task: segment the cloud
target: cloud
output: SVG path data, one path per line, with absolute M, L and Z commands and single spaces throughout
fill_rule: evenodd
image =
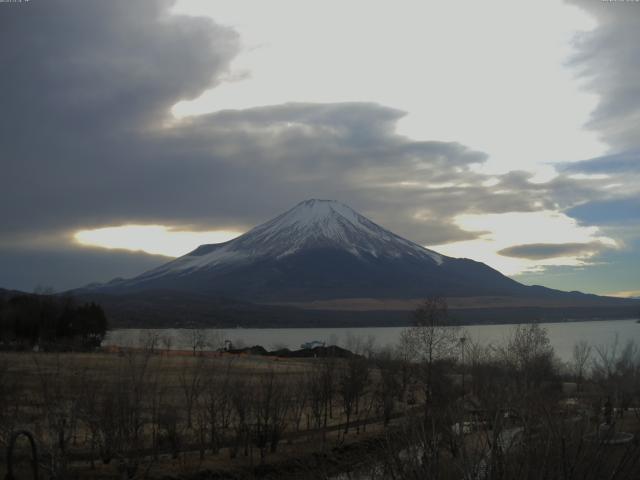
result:
M 124 249 L 171 257 L 177 257 L 187 254 L 197 246 L 209 243 L 222 243 L 230 240 L 238 236 L 241 232 L 217 231 L 202 232 L 178 231 L 159 225 L 126 225 L 117 227 L 109 227 L 92 230 L 83 230 L 75 233 L 74 240 L 83 246 L 96 246 L 109 249 Z
M 597 132 L 603 141 L 610 146 L 610 151 L 604 156 L 562 166 L 563 170 L 572 172 L 609 174 L 620 180 L 636 194 L 640 194 L 637 187 L 640 171 L 639 153 L 640 149 L 640 64 L 638 60 L 638 46 L 640 42 L 640 31 L 637 27 L 640 20 L 640 9 L 635 2 L 609 2 L 572 0 L 571 2 L 593 16 L 597 23 L 597 28 L 576 36 L 574 54 L 570 63 L 584 82 L 585 88 L 598 95 L 598 103 L 587 126 Z
M 5 113 L 0 134 L 2 168 L 0 214 L 3 219 L 2 242 L 37 235 L 68 236 L 76 230 L 128 224 L 158 224 L 178 228 L 244 230 L 305 198 L 316 196 L 340 199 L 408 237 L 425 244 L 474 238 L 450 221 L 456 213 L 475 211 L 534 210 L 543 193 L 528 196 L 519 191 L 495 194 L 482 183 L 489 177 L 473 170 L 488 157 L 456 142 L 414 141 L 395 133 L 397 122 L 405 115 L 403 111 L 371 103 L 302 104 L 296 103 L 212 114 L 175 121 L 169 110 L 179 99 L 190 98 L 222 81 L 239 47 L 236 32 L 204 19 L 168 15 L 171 2 L 157 1 L 143 3 L 53 0 L 48 2 L 31 2 L 23 8 L 3 8 L 0 27 L 0 57 L 7 75 L 0 76 L 0 99 Z M 15 39 L 20 38 L 20 49 L 15 48 Z
M 479 233 L 479 238 L 471 241 L 454 242 L 433 247 L 439 252 L 456 257 L 466 257 L 486 263 L 507 275 L 514 275 L 545 270 L 552 266 L 561 266 L 582 267 L 591 263 L 593 258 L 607 248 L 616 248 L 620 246 L 617 241 L 608 236 L 596 226 L 582 226 L 573 218 L 565 214 L 551 210 L 543 210 L 531 212 L 511 212 L 491 214 L 460 215 L 455 218 L 456 223 L 465 230 Z M 555 241 L 550 247 L 549 239 Z M 485 228 L 486 234 L 478 231 Z M 589 248 L 581 248 L 587 244 Z
M 640 66 L 638 59 L 640 8 L 636 2 L 606 2 L 573 0 L 569 2 L 588 12 L 595 20 L 598 27 L 575 37 L 575 53 L 570 62 L 588 90 L 598 95 L 598 103 L 587 126 L 598 134 L 609 147 L 608 154 L 582 161 L 557 165 L 558 170 L 566 175 L 590 179 L 594 191 L 567 209 L 566 213 L 588 225 L 602 225 L 607 232 L 619 231 L 621 227 L 636 228 L 635 234 L 625 233 L 628 242 L 638 236 L 637 227 L 640 222 Z
M 607 155 L 587 160 L 560 165 L 557 166 L 561 171 L 591 174 L 619 174 L 640 173 L 640 151 L 628 151 L 620 153 Z
M 508 0 L 493 0 L 489 2 L 427 2 L 416 0 L 397 2 L 373 2 L 369 0 L 276 0 L 275 4 L 250 0 L 180 0 L 175 9 L 193 14 L 209 15 L 239 29 L 244 46 L 233 64 L 233 70 L 239 74 L 250 72 L 242 81 L 224 83 L 190 102 L 181 102 L 172 110 L 181 116 L 231 109 L 243 109 L 292 101 L 317 102 L 373 101 L 409 112 L 397 124 L 397 131 L 414 139 L 456 141 L 491 154 L 483 170 L 500 173 L 513 169 L 515 162 L 521 168 L 538 168 L 539 162 L 550 159 L 579 159 L 602 152 L 602 146 L 593 133 L 581 128 L 595 102 L 594 96 L 576 88 L 578 82 L 564 63 L 571 47 L 567 40 L 575 31 L 593 27 L 595 23 L 579 9 L 556 1 L 514 3 Z M 282 21 L 282 11 L 296 21 Z
M 208 86 L 215 85 L 238 49 L 237 33 L 210 20 L 167 15 L 172 2 L 158 0 L 141 2 L 88 0 L 84 1 L 52 0 L 2 5 L 0 19 L 0 59 L 5 73 L 0 77 L 0 103 L 4 111 L 0 121 L 0 161 L 2 165 L 0 215 L 6 222 L 3 231 L 71 228 L 79 225 L 101 223 L 105 217 L 127 218 L 127 205 L 132 206 L 132 215 L 136 216 L 136 205 L 145 205 L 145 181 L 154 169 L 161 166 L 148 140 L 164 121 L 169 121 L 169 108 L 180 99 L 191 98 Z M 156 193 L 150 200 L 160 200 Z
M 503 175 L 480 174 L 478 167 L 487 161 L 487 154 L 453 141 L 416 141 L 399 134 L 396 129 L 406 112 L 371 102 L 290 103 L 176 119 L 170 114 L 172 106 L 229 80 L 229 67 L 241 47 L 238 34 L 232 29 L 202 18 L 169 15 L 173 2 L 161 0 L 135 2 L 120 0 L 52 0 L 0 5 L 0 59 L 4 74 L 0 76 L 0 166 L 1 270 L 22 276 L 20 262 L 28 253 L 11 256 L 26 239 L 47 239 L 57 247 L 65 246 L 75 231 L 122 225 L 162 225 L 177 230 L 244 230 L 309 197 L 333 198 L 349 204 L 377 222 L 406 237 L 429 246 L 480 239 L 488 228 L 467 229 L 454 220 L 462 215 L 522 213 L 568 209 L 589 198 L 599 200 L 607 198 L 599 183 L 560 176 L 546 183 L 534 183 L 532 174 L 517 170 Z M 41 265 L 43 271 L 65 273 L 62 268 Z M 100 277 L 83 268 L 82 275 Z M 80 281 L 80 273 L 68 277 Z
M 591 256 L 606 246 L 598 242 L 591 242 L 589 243 L 566 243 L 562 244 L 544 243 L 540 243 L 517 245 L 505 248 L 497 252 L 500 255 L 511 257 L 535 260 L 563 257 L 586 256 Z
M 117 277 L 131 277 L 167 262 L 167 258 L 163 256 L 114 250 L 107 250 L 82 247 L 84 248 L 33 249 L 0 249 L 0 288 L 33 291 L 37 286 L 52 287 L 58 292 L 86 285 L 95 282 L 106 282 Z
M 618 198 L 590 202 L 580 205 L 568 210 L 568 214 L 586 224 L 597 225 L 625 225 L 627 226 L 640 225 L 640 200 L 637 196 Z
M 572 62 L 587 83 L 587 87 L 599 96 L 598 105 L 589 123 L 589 127 L 599 132 L 603 140 L 610 145 L 618 152 L 637 149 L 639 145 L 638 127 L 640 123 L 640 65 L 638 61 L 638 46 L 640 42 L 640 32 L 637 27 L 640 20 L 640 9 L 635 2 L 610 2 L 574 0 L 570 2 L 587 11 L 596 19 L 597 28 L 578 36 L 576 40 L 577 50 Z

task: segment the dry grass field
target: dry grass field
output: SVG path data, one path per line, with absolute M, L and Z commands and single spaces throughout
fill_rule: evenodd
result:
M 518 327 L 504 346 L 486 347 L 467 342 L 463 364 L 452 355 L 460 346 L 450 330 L 434 326 L 416 328 L 398 350 L 357 355 L 297 359 L 227 353 L 169 352 L 158 348 L 94 353 L 0 352 L 0 448 L 5 449 L 15 431 L 28 430 L 36 440 L 41 478 L 138 479 L 367 478 L 373 480 L 430 478 L 448 480 L 509 480 L 517 478 L 584 480 L 640 478 L 640 349 L 632 343 L 593 348 L 582 344 L 571 364 L 559 365 L 543 328 L 535 325 Z M 13 478 L 28 478 L 30 455 L 24 438 L 19 439 L 12 464 L 2 455 L 0 477 L 4 477 L 11 466 L 18 474 Z M 439 351 L 447 340 L 451 349 Z
M 380 433 L 382 422 L 373 386 L 380 376 L 366 370 L 366 384 L 356 393 L 358 405 L 351 408 L 348 420 L 339 391 L 339 372 L 345 368 L 344 361 L 335 359 L 285 359 L 273 357 L 221 354 L 195 356 L 186 352 L 130 352 L 115 353 L 1 353 L 0 358 L 1 393 L 0 438 L 5 446 L 11 430 L 27 429 L 38 439 L 41 463 L 49 464 L 51 470 L 85 478 L 122 478 L 123 470 L 132 470 L 132 478 L 155 477 L 169 474 L 182 475 L 208 469 L 232 472 L 239 476 L 264 463 L 276 464 L 324 450 L 362 440 Z M 20 442 L 19 452 L 25 452 L 26 443 Z M 0 473 L 3 477 L 6 466 L 3 460 Z M 330 382 L 323 390 L 321 382 Z M 347 420 L 353 425 L 346 429 Z

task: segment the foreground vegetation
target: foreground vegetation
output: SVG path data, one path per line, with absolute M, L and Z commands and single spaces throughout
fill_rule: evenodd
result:
M 207 352 L 202 348 L 174 353 L 151 340 L 138 349 L 113 353 L 5 353 L 0 355 L 0 445 L 7 446 L 14 431 L 25 429 L 33 433 L 38 446 L 40 471 L 56 478 L 296 478 L 441 479 L 582 479 L 639 478 L 640 355 L 634 343 L 593 346 L 577 343 L 571 363 L 562 365 L 555 357 L 544 329 L 536 324 L 521 326 L 503 344 L 487 346 L 475 344 L 458 328 L 447 325 L 446 304 L 434 298 L 416 312 L 416 326 L 407 330 L 398 348 L 380 352 L 367 342 L 351 339 L 348 347 L 355 355 L 296 359 Z M 18 444 L 15 468 L 26 478 L 30 455 L 22 439 Z M 8 465 L 0 466 L 0 476 L 4 476 Z
M 107 319 L 101 307 L 93 302 L 78 304 L 72 296 L 59 296 L 44 292 L 30 294 L 18 294 L 7 297 L 0 296 L 0 350 L 90 350 L 99 347 L 107 331 Z

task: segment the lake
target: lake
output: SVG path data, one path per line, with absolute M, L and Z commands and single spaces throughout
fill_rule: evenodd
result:
M 244 346 L 261 345 L 268 349 L 282 348 L 299 349 L 302 343 L 315 340 L 347 347 L 350 337 L 371 338 L 377 347 L 393 346 L 398 343 L 401 333 L 406 327 L 372 327 L 370 328 L 293 328 L 271 329 L 209 329 L 204 331 L 211 343 L 218 343 L 222 340 L 230 340 L 235 347 Z M 585 340 L 594 346 L 612 344 L 617 335 L 621 343 L 633 338 L 640 346 L 640 326 L 635 319 L 601 321 L 549 323 L 540 324 L 547 330 L 551 343 L 560 359 L 566 361 L 571 359 L 573 345 L 580 340 Z M 107 346 L 137 347 L 143 345 L 150 333 L 157 333 L 160 338 L 170 338 L 170 349 L 190 349 L 189 329 L 161 329 L 157 330 L 139 329 L 121 329 L 109 331 L 102 345 Z M 473 325 L 463 327 L 467 336 L 484 344 L 501 344 L 509 335 L 516 325 Z

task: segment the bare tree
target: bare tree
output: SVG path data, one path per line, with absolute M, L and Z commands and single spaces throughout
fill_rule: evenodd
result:
M 140 333 L 139 343 L 142 348 L 147 352 L 151 354 L 155 354 L 158 347 L 160 343 L 160 335 L 158 331 L 152 330 L 146 330 Z
M 343 408 L 346 419 L 344 433 L 348 433 L 352 414 L 358 415 L 361 398 L 364 394 L 367 385 L 369 381 L 369 369 L 366 359 L 357 355 L 354 355 L 346 360 L 339 373 L 338 388 L 343 401 Z
M 355 354 L 364 356 L 368 358 L 374 355 L 375 349 L 375 337 L 372 335 L 368 335 L 367 337 L 355 336 L 352 332 L 348 332 L 346 336 L 345 343 L 345 348 Z
M 395 409 L 395 401 L 398 395 L 398 392 L 401 387 L 401 377 L 402 367 L 397 359 L 393 358 L 391 351 L 379 352 L 375 358 L 378 374 L 378 380 L 375 382 L 374 393 L 376 399 L 378 411 L 382 412 L 385 426 L 388 426 Z
M 161 342 L 164 349 L 167 354 L 170 352 L 173 344 L 173 338 L 170 334 L 166 334 L 161 337 Z
M 571 366 L 576 379 L 577 387 L 578 391 L 579 391 L 584 377 L 586 365 L 591 355 L 592 348 L 585 339 L 574 344 L 572 354 L 572 359 Z
M 397 400 L 403 403 L 407 401 L 406 395 L 407 397 L 408 390 L 414 376 L 414 361 L 415 357 L 413 344 L 414 340 L 407 332 L 403 332 L 397 345 L 392 354 L 396 360 L 399 370 L 399 387 L 397 391 Z
M 313 369 L 309 376 L 309 381 L 305 383 L 308 390 L 309 405 L 311 416 L 313 420 L 313 424 L 316 429 L 320 429 L 323 423 L 323 414 L 326 403 L 324 396 L 325 390 L 323 387 L 323 378 L 321 369 L 315 364 Z
M 183 394 L 186 417 L 187 426 L 190 430 L 193 426 L 193 417 L 194 409 L 198 404 L 199 399 L 204 387 L 204 358 L 194 359 L 194 362 L 183 362 L 181 369 L 178 375 L 178 379 L 181 390 Z
M 202 398 L 204 418 L 208 432 L 209 446 L 213 454 L 218 453 L 223 438 L 224 432 L 229 426 L 230 419 L 232 412 L 232 405 L 230 393 L 233 375 L 237 373 L 232 369 L 232 360 L 226 363 L 222 369 L 218 369 L 216 364 L 212 362 L 208 365 Z
M 328 421 L 332 416 L 333 397 L 335 392 L 335 372 L 336 362 L 334 358 L 326 357 L 319 362 L 314 364 L 308 384 L 309 390 L 309 398 L 311 414 L 314 421 L 315 428 L 322 430 L 323 447 L 325 443 Z
M 157 418 L 159 434 L 160 434 L 160 443 L 167 445 L 171 453 L 173 460 L 178 458 L 182 447 L 183 433 L 181 426 L 180 417 L 178 410 L 174 405 L 168 404 L 161 404 L 159 410 Z
M 616 363 L 619 352 L 620 345 L 618 333 L 616 333 L 613 340 L 610 344 L 601 344 L 594 347 L 595 353 L 592 363 L 593 374 L 596 379 L 610 379 L 615 375 Z
M 439 297 L 432 297 L 425 300 L 414 313 L 414 326 L 403 332 L 403 341 L 411 353 L 414 360 L 418 361 L 423 371 L 422 380 L 424 389 L 425 411 L 425 418 L 429 417 L 429 411 L 434 391 L 434 376 L 436 363 L 455 357 L 456 348 L 459 342 L 459 327 L 452 325 L 448 317 L 448 311 L 446 299 Z
M 232 408 L 232 424 L 235 431 L 235 436 L 234 443 L 229 450 L 230 457 L 235 459 L 240 448 L 244 447 L 244 455 L 248 457 L 249 451 L 249 424 L 251 412 L 251 408 L 250 401 L 252 397 L 251 387 L 243 376 L 238 375 L 233 378 L 229 385 L 229 398 Z
M 185 344 L 189 346 L 194 356 L 203 351 L 208 345 L 206 334 L 205 330 L 193 328 L 194 329 L 186 329 L 182 330 L 181 335 Z
M 118 460 L 120 469 L 127 478 L 134 478 L 141 470 L 145 463 L 148 470 L 154 460 L 152 456 L 146 459 L 144 454 L 145 442 L 144 427 L 148 420 L 146 414 L 155 391 L 152 385 L 156 380 L 150 365 L 150 352 L 143 353 L 129 352 L 121 359 L 114 379 L 105 385 L 102 422 L 100 426 L 102 430 L 104 439 L 104 446 L 109 454 L 108 461 L 113 457 Z
M 592 371 L 592 377 L 606 392 L 608 396 L 612 396 L 614 402 L 618 407 L 618 413 L 621 414 L 630 404 L 633 397 L 638 395 L 640 388 L 640 352 L 636 343 L 630 338 L 621 349 L 617 333 L 610 345 L 599 345 L 594 348 L 596 353 L 593 358 Z
M 291 399 L 290 406 L 291 418 L 295 427 L 295 431 L 299 433 L 303 414 L 308 410 L 309 404 L 309 394 L 310 390 L 307 384 L 309 380 L 306 375 L 300 375 L 291 379 L 291 384 L 289 390 Z
M 224 348 L 225 341 L 223 334 L 221 330 L 217 328 L 210 328 L 204 331 L 206 344 L 205 346 L 212 349 L 216 351 L 220 350 Z
M 34 356 L 33 360 L 36 366 L 38 377 L 38 398 L 36 405 L 40 412 L 40 417 L 44 419 L 42 426 L 45 430 L 41 436 L 45 448 L 49 456 L 49 463 L 46 467 L 55 478 L 64 478 L 68 473 L 68 459 L 70 443 L 76 431 L 78 420 L 78 398 L 73 398 L 68 394 L 69 390 L 77 390 L 77 388 L 70 388 L 72 383 L 79 381 L 83 377 L 83 372 L 67 372 L 62 363 L 60 355 L 56 355 L 52 366 L 44 365 L 38 356 Z
M 263 463 L 268 446 L 271 453 L 275 453 L 280 440 L 286 428 L 286 422 L 290 401 L 287 385 L 271 368 L 268 372 L 262 373 L 259 379 L 254 385 L 252 398 L 253 402 L 253 417 L 252 434 L 253 442 L 259 450 L 261 462 Z
M 553 375 L 554 368 L 554 353 L 546 329 L 536 323 L 525 325 L 518 325 L 508 340 L 506 347 L 502 348 L 501 352 L 504 360 L 515 368 L 517 383 L 521 390 L 528 390 L 535 386 L 539 385 L 541 381 Z

